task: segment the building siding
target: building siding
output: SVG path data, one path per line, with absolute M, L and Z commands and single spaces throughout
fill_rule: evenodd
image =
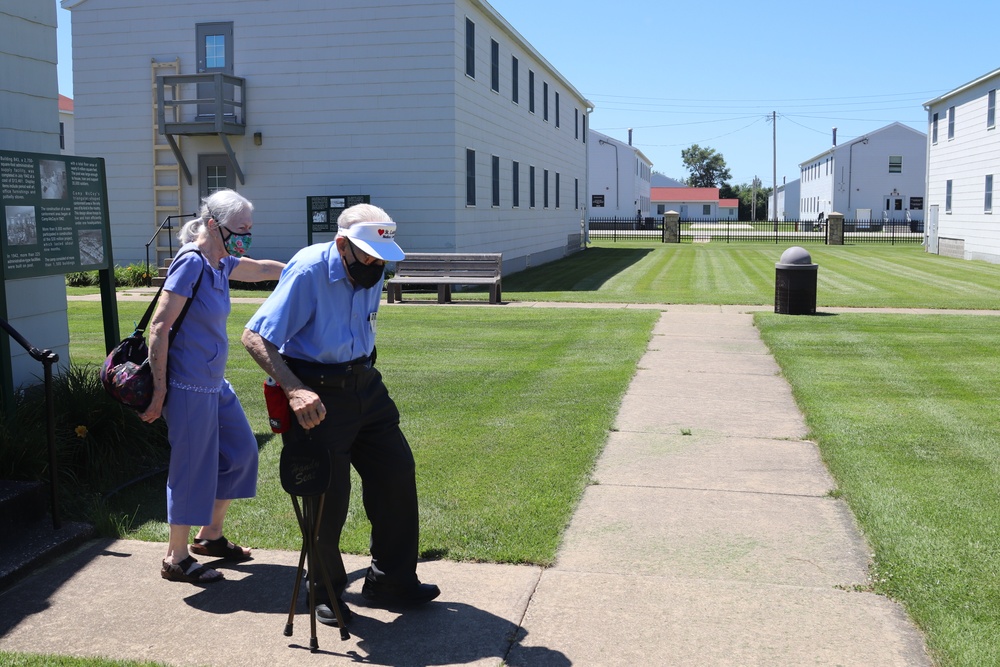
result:
M 890 220 L 905 221 L 907 216 L 916 221 L 923 220 L 924 209 L 910 210 L 911 197 L 924 198 L 926 188 L 926 135 L 899 123 L 894 123 L 834 147 L 807 161 L 800 164 L 800 219 L 815 220 L 821 212 L 826 216 L 833 212 L 843 213 L 848 220 L 858 219 L 860 209 L 871 209 L 871 220 L 882 220 L 886 212 L 885 199 L 888 194 L 903 199 L 903 209 L 899 211 L 889 210 L 887 214 Z M 902 156 L 902 172 L 889 173 L 889 155 Z
M 306 196 L 367 193 L 399 222 L 399 243 L 408 251 L 503 252 L 506 272 L 566 255 L 568 235 L 580 233 L 579 215 L 565 186 L 586 176 L 586 143 L 575 139 L 565 116 L 589 104 L 489 7 L 472 0 L 441 2 L 336 2 L 303 0 L 292 7 L 225 0 L 209 4 L 181 1 L 153 8 L 137 0 L 84 0 L 72 8 L 78 155 L 103 155 L 108 162 L 116 258 L 121 263 L 140 260 L 152 231 L 152 180 L 150 60 L 171 61 L 179 57 L 183 74 L 194 73 L 195 23 L 233 22 L 234 75 L 246 78 L 246 135 L 229 137 L 247 182 L 234 186 L 255 202 L 255 255 L 285 260 L 306 242 Z M 198 154 L 224 154 L 219 137 L 181 137 L 188 168 L 195 172 Z M 541 208 L 541 170 L 562 174 L 561 208 Z M 465 206 L 465 149 L 477 151 L 477 206 Z M 476 78 L 465 75 L 465 18 L 476 23 Z M 501 158 L 501 207 L 491 207 L 490 156 Z M 490 91 L 490 39 L 500 43 L 500 93 Z M 521 207 L 511 208 L 510 164 L 515 160 L 521 163 Z M 537 166 L 539 208 L 526 206 L 528 164 Z M 527 104 L 527 69 L 535 71 L 539 113 L 529 114 Z M 520 105 L 511 102 L 510 54 L 519 58 Z M 193 213 L 198 203 L 197 185 L 184 186 L 182 208 Z M 541 119 L 541 82 L 549 83 L 550 118 Z M 554 91 L 560 94 L 561 127 L 554 127 Z M 253 133 L 262 133 L 262 146 L 253 145 Z
M 0 149 L 36 153 L 59 154 L 59 129 L 56 18 L 56 5 L 32 0 L 11 0 L 0 5 L 0 72 L 4 73 L 0 91 Z M 59 357 L 58 370 L 64 370 L 70 363 L 65 279 L 63 275 L 3 281 L 5 311 L 0 313 L 26 340 L 40 349 L 52 349 Z M 44 368 L 19 345 L 8 339 L 10 351 L 9 367 L 14 387 L 36 384 Z M 0 359 L 0 364 L 7 365 L 8 359 Z
M 966 85 L 924 105 L 928 112 L 928 169 L 927 178 L 928 206 L 939 206 L 937 237 L 940 243 L 928 245 L 929 252 L 944 252 L 944 247 L 962 249 L 959 254 L 966 259 L 980 259 L 1000 264 L 1000 205 L 998 182 L 1000 178 L 1000 129 L 995 124 L 992 129 L 987 127 L 987 93 L 1000 88 L 1000 70 L 996 70 L 970 85 Z M 993 175 L 993 213 L 984 212 L 985 178 L 989 174 Z M 948 139 L 948 108 L 955 106 L 955 131 L 953 140 Z M 930 131 L 934 112 L 939 114 L 938 142 L 934 143 Z M 946 212 L 946 184 L 949 179 L 953 184 L 951 212 Z

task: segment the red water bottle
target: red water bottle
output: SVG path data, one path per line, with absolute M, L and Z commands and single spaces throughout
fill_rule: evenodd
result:
M 272 377 L 268 376 L 264 382 L 263 389 L 271 430 L 275 433 L 282 433 L 288 430 L 290 424 L 291 412 L 288 400 L 280 386 Z

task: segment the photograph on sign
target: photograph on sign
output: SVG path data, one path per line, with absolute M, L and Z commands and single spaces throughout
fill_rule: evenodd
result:
M 65 162 L 44 159 L 39 161 L 39 165 L 41 189 L 41 195 L 43 199 L 66 199 L 68 195 L 68 189 L 66 167 Z
M 34 207 L 26 206 L 5 206 L 7 226 L 7 243 L 14 246 L 33 245 L 37 243 L 37 226 Z

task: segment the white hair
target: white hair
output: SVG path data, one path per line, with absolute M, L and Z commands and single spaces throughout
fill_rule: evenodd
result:
M 253 204 L 247 199 L 231 189 L 220 189 L 202 200 L 199 217 L 186 222 L 178 233 L 178 239 L 183 244 L 194 241 L 207 230 L 208 219 L 215 219 L 217 224 L 221 227 L 226 227 L 234 217 L 246 211 L 253 212 Z
M 369 222 L 392 222 L 391 218 L 386 211 L 374 205 L 361 203 L 354 205 L 342 211 L 337 220 L 337 224 L 338 228 L 350 228 L 354 223 Z

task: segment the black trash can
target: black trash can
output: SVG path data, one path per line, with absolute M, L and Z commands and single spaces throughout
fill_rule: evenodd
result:
M 798 315 L 804 314 L 811 315 L 816 313 L 816 301 L 818 265 L 813 263 L 810 254 L 802 247 L 794 246 L 785 250 L 776 266 L 774 313 Z

